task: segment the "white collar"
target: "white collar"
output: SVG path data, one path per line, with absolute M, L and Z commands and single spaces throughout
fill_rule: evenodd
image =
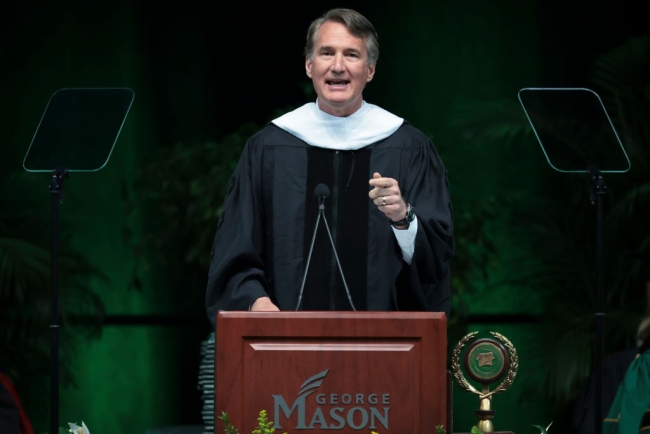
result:
M 308 103 L 299 108 L 273 120 L 273 124 L 313 146 L 330 149 L 343 150 L 357 150 L 390 136 L 402 125 L 403 119 L 375 105 L 369 104 L 363 101 L 361 107 L 351 115 L 346 117 L 339 117 L 331 115 L 319 109 L 317 103 Z

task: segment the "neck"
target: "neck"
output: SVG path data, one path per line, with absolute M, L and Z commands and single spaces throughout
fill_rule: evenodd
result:
M 317 105 L 319 109 L 323 112 L 333 116 L 340 117 L 347 117 L 353 114 L 359 110 L 363 104 L 363 99 L 360 100 L 344 107 L 339 107 L 323 104 L 321 100 L 317 99 Z

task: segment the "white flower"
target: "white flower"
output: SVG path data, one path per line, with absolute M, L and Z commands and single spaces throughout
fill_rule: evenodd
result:
M 70 432 L 74 434 L 90 434 L 90 433 L 87 427 L 83 421 L 82 422 L 82 426 L 80 427 L 73 423 L 67 423 L 70 427 L 69 433 Z

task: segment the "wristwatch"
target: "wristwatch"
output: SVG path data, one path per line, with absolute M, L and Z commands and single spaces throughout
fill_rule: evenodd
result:
M 405 218 L 401 220 L 397 221 L 392 221 L 389 217 L 389 220 L 390 224 L 394 227 L 405 226 L 411 223 L 415 218 L 415 209 L 411 204 L 407 204 L 407 210 Z

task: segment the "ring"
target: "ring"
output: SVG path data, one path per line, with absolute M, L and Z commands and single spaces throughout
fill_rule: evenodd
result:
M 386 204 L 386 200 L 384 196 L 381 197 L 382 201 L 382 206 L 385 206 Z

